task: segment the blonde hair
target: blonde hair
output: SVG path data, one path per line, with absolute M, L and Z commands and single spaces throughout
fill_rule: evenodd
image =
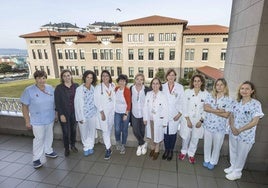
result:
M 240 94 L 240 90 L 243 84 L 244 85 L 249 85 L 251 88 L 253 92 L 252 93 L 250 97 L 256 99 L 257 98 L 256 95 L 256 90 L 255 86 L 252 82 L 248 81 L 243 82 L 240 86 L 239 86 L 237 94 L 237 101 L 240 102 L 242 98 L 242 95 Z
M 221 81 L 225 87 L 224 88 L 224 96 L 229 96 L 229 90 L 227 82 L 224 78 L 220 78 L 216 80 L 213 86 L 212 95 L 215 99 L 217 97 L 217 93 L 216 86 L 219 81 Z
M 145 76 L 141 73 L 137 73 L 134 78 L 134 86 L 136 83 L 136 78 L 140 76 L 141 77 L 143 78 L 143 84 L 145 81 Z

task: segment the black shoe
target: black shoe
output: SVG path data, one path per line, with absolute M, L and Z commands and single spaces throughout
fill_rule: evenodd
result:
M 167 158 L 168 161 L 171 161 L 173 157 L 173 151 L 170 151 Z
M 162 159 L 165 160 L 166 160 L 169 154 L 169 151 L 167 150 L 166 149 L 163 155 L 162 154 Z
M 78 150 L 75 146 L 71 146 L 71 150 L 75 153 L 79 152 L 78 151 Z
M 67 157 L 71 154 L 70 153 L 69 149 L 65 149 L 65 157 Z

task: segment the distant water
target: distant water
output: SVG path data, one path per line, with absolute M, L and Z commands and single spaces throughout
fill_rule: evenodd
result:
M 11 48 L 0 48 L 0 56 L 4 56 L 4 55 L 8 56 L 12 55 L 21 56 L 28 56 L 27 51 L 26 49 L 17 49 L 13 48 L 15 49 Z

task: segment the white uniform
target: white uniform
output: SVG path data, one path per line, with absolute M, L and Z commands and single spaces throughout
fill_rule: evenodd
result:
M 114 123 L 115 103 L 115 85 L 112 83 L 110 83 L 108 88 L 103 82 L 95 87 L 94 98 L 95 104 L 97 108 L 97 115 L 99 123 L 97 123 L 97 129 L 101 129 L 103 132 L 103 139 L 106 146 L 106 149 L 109 149 L 111 145 L 110 135 L 111 135 L 112 128 Z M 106 117 L 106 120 L 102 121 L 101 118 L 101 114 L 99 113 L 103 110 Z
M 162 85 L 163 89 L 163 91 L 167 97 L 168 106 L 169 110 L 168 122 L 169 130 L 169 134 L 176 134 L 179 128 L 180 128 L 179 123 L 181 121 L 174 121 L 173 118 L 179 113 L 183 114 L 182 113 L 183 101 L 183 97 L 184 91 L 183 86 L 175 82 L 174 85 L 174 86 L 170 92 L 169 90 L 168 83 L 166 83 Z M 167 128 L 165 128 L 165 134 L 167 134 Z
M 204 130 L 202 126 L 200 128 L 196 128 L 196 125 L 202 117 L 203 120 L 205 118 L 204 105 L 205 100 L 207 95 L 207 91 L 201 91 L 201 89 L 197 95 L 195 95 L 194 89 L 187 89 L 184 94 L 183 101 L 183 116 L 185 117 L 189 117 L 193 127 L 192 128 L 188 128 L 186 119 L 184 117 L 183 119 L 180 130 L 180 136 L 182 137 L 183 141 L 181 152 L 182 153 L 184 154 L 188 153 L 189 156 L 194 156 L 198 144 L 198 140 L 203 137 Z M 190 146 L 189 144 L 190 141 Z
M 164 93 L 160 91 L 155 95 L 153 91 L 151 91 L 147 93 L 143 110 L 143 121 L 147 121 L 146 130 L 146 135 L 148 138 L 152 138 L 151 132 L 150 121 L 154 121 L 154 135 L 153 135 L 155 143 L 159 143 L 163 140 L 164 136 L 164 126 L 167 126 L 168 120 L 168 110 L 167 98 Z

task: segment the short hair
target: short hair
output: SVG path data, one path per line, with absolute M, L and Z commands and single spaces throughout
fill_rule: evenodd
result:
M 84 84 L 86 82 L 86 78 L 90 73 L 92 75 L 93 79 L 92 83 L 90 83 L 94 86 L 95 86 L 97 82 L 97 78 L 96 74 L 92 71 L 90 70 L 86 70 L 83 74 L 82 79 Z
M 253 91 L 252 95 L 251 93 L 251 98 L 257 99 L 255 98 L 257 98 L 256 93 L 256 89 L 255 85 L 251 82 L 250 81 L 246 81 L 244 82 L 239 86 L 237 94 L 237 101 L 240 102 L 242 98 L 241 93 L 240 95 L 240 90 L 242 86 L 243 85 L 248 84 L 246 85 L 250 85 L 250 86 Z
M 136 77 L 140 77 L 139 76 L 143 78 L 143 84 L 145 82 L 145 78 L 144 74 L 140 73 L 137 73 L 134 78 L 134 84 L 137 82 L 135 80 L 138 78 Z
M 151 90 L 152 88 L 152 84 L 154 80 L 158 80 L 158 81 L 160 85 L 160 86 L 159 90 L 162 91 L 162 84 L 160 78 L 156 77 L 155 77 L 151 80 L 150 85 Z
M 213 86 L 212 95 L 215 99 L 217 97 L 217 93 L 216 86 L 218 82 L 222 82 L 225 87 L 224 90 L 224 96 L 229 96 L 229 90 L 227 82 L 224 78 L 220 78 L 216 80 Z
M 205 78 L 200 74 L 196 74 L 192 76 L 190 83 L 190 89 L 193 89 L 194 87 L 193 82 L 194 84 L 194 80 L 196 77 L 200 78 L 200 79 L 202 83 L 201 88 L 200 87 L 201 91 L 204 91 L 205 89 Z
M 43 70 L 36 70 L 34 73 L 34 79 L 36 79 L 37 77 L 41 78 L 39 77 L 43 77 L 47 78 L 47 73 Z
M 101 81 L 100 81 L 102 84 L 102 77 L 104 73 L 108 74 L 109 76 L 109 83 L 112 83 L 112 78 L 110 72 L 107 70 L 103 70 L 101 73 Z
M 128 76 L 124 74 L 120 74 L 116 80 L 117 84 L 120 80 L 125 80 L 127 85 L 128 81 Z
M 64 83 L 63 76 L 63 74 L 67 73 L 66 72 L 70 73 L 71 77 L 72 76 L 72 72 L 70 70 L 66 69 L 62 70 L 62 71 L 60 75 L 61 83 Z M 73 77 L 71 80 L 72 84 L 73 82 Z
M 172 71 L 175 75 L 175 77 L 177 76 L 177 74 L 175 70 L 176 69 L 171 68 L 169 69 L 168 69 L 166 73 L 165 78 L 167 81 L 167 77 Z M 176 82 L 176 78 L 175 79 Z

